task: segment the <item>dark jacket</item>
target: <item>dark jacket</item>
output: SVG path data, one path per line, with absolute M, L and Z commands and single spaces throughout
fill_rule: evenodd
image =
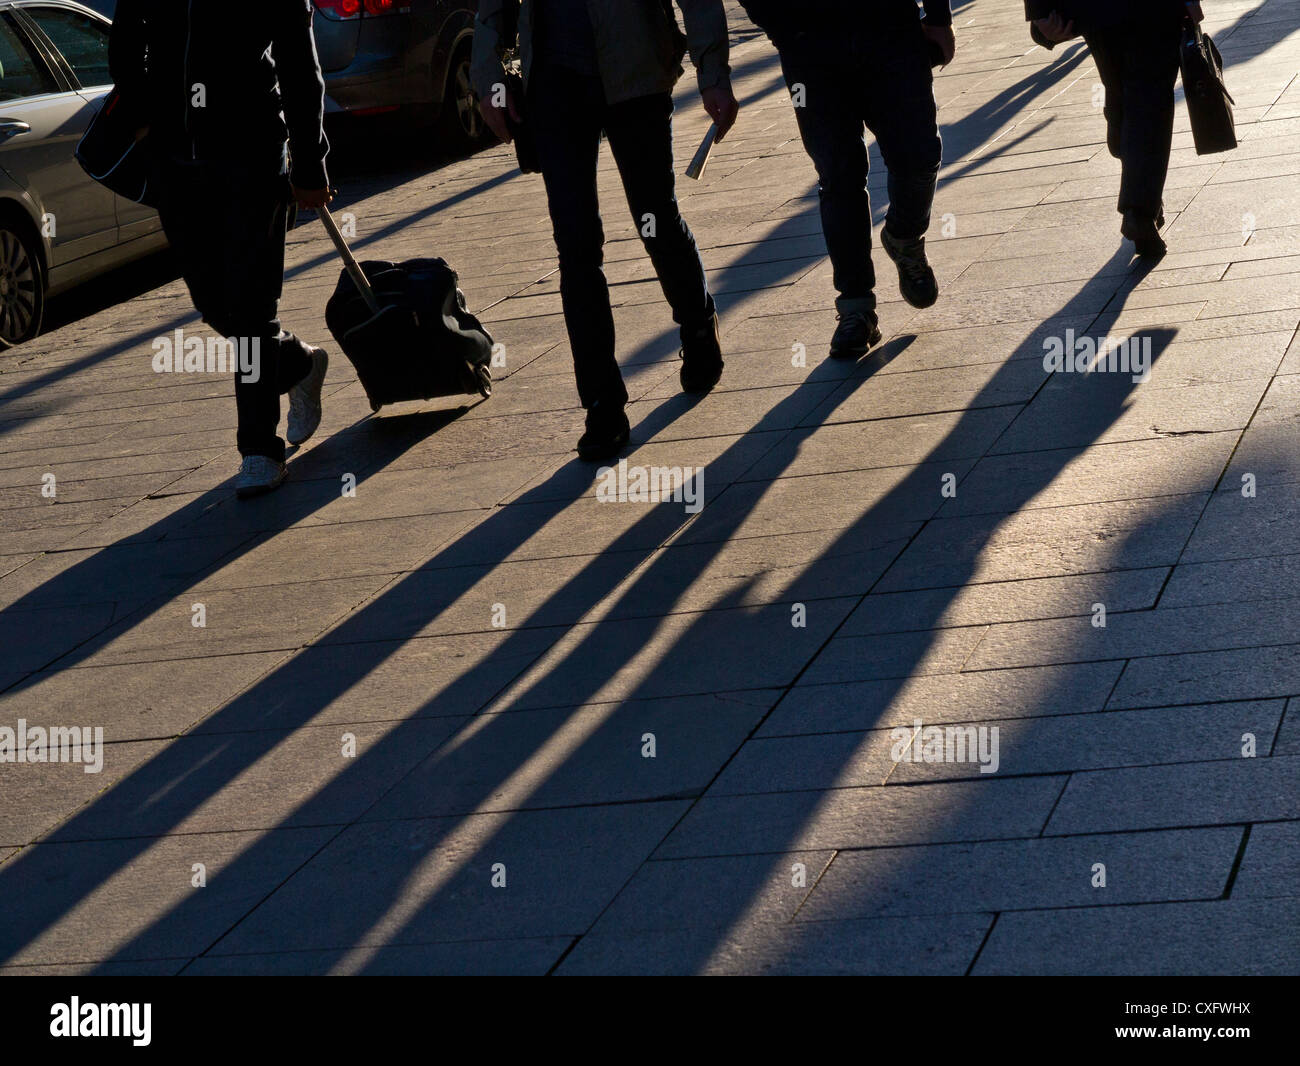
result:
M 683 72 L 681 61 L 688 47 L 695 69 L 700 90 L 730 84 L 728 27 L 722 0 L 676 0 L 685 24 L 686 40 L 682 41 L 670 0 L 585 0 L 597 51 L 597 66 L 607 102 L 612 104 L 671 90 Z M 534 58 L 533 47 L 534 0 L 479 0 L 473 41 L 471 81 L 480 99 L 489 100 L 504 74 L 502 55 L 518 47 L 525 84 L 529 81 Z
M 852 19 L 893 23 L 917 18 L 918 10 L 915 0 L 739 0 L 751 20 L 776 43 L 804 30 L 832 28 L 845 25 Z M 924 0 L 924 18 L 928 24 L 946 26 L 952 23 L 951 0 Z
M 1117 27 L 1129 22 L 1180 18 L 1186 11 L 1185 0 L 1025 0 L 1026 21 L 1049 17 L 1055 11 L 1059 11 L 1062 17 L 1075 23 L 1075 29 L 1080 32 Z M 1043 37 L 1036 27 L 1031 27 L 1031 35 L 1035 42 L 1050 50 L 1056 44 Z
M 312 0 L 258 0 L 253 16 L 239 17 L 227 0 L 119 0 L 110 38 L 109 66 L 127 112 L 141 126 L 148 125 L 157 150 L 187 159 L 228 160 L 255 168 L 274 165 L 288 140 L 292 158 L 292 181 L 302 189 L 324 188 L 328 183 L 325 165 L 328 145 L 323 129 L 324 83 L 312 34 Z

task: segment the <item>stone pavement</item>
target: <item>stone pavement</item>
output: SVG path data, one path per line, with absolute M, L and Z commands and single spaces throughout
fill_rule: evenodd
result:
M 812 178 L 772 50 L 732 8 L 741 121 L 700 182 L 679 189 L 724 312 L 728 366 L 720 389 L 698 401 L 678 394 L 675 331 L 621 199 L 607 152 L 601 170 L 621 355 L 633 398 L 631 467 L 702 468 L 703 505 L 597 501 L 595 472 L 571 453 L 580 429 L 541 183 L 500 147 L 431 172 L 374 176 L 344 186 L 363 258 L 443 254 L 504 348 L 508 372 L 489 401 L 398 405 L 373 417 L 348 363 L 334 355 L 321 433 L 291 461 L 291 481 L 271 498 L 235 502 L 232 391 L 226 376 L 152 372 L 154 339 L 200 327 L 178 282 L 70 324 L 0 359 L 0 725 L 103 727 L 103 772 L 72 764 L 0 764 L 1 972 L 175 973 L 444 972 L 1282 973 L 1300 964 L 1300 181 L 1300 0 L 1205 0 L 1237 103 L 1240 149 L 1197 158 L 1181 103 L 1167 198 L 1169 257 L 1140 269 L 1118 240 L 1117 165 L 1105 152 L 1095 70 L 1083 46 L 1032 48 L 1017 0 L 958 3 L 959 58 L 935 82 L 947 152 L 931 245 L 944 296 L 922 313 L 903 305 L 881 254 L 883 348 L 855 366 L 824 358 L 835 315 Z M 316 338 L 339 267 L 315 223 L 294 231 L 283 318 Z M 1068 335 L 1148 343 L 1150 374 L 1048 372 L 1044 346 Z M 918 722 L 997 744 L 997 769 L 938 756 Z M 681 168 L 706 127 L 687 80 L 678 101 Z

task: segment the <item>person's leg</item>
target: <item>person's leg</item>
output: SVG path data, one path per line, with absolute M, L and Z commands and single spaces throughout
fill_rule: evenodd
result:
M 1125 114 L 1124 37 L 1122 33 L 1111 28 L 1084 30 L 1084 38 L 1102 81 L 1105 92 L 1103 112 L 1107 127 L 1107 145 L 1110 156 L 1121 160 Z
M 925 252 L 925 235 L 929 227 L 942 154 L 929 51 L 918 21 L 913 20 L 859 34 L 855 42 L 856 65 L 863 70 L 864 111 L 867 125 L 874 134 L 888 172 L 889 205 L 880 243 L 898 267 L 900 290 L 908 304 L 920 308 L 932 306 L 938 300 L 938 284 Z
M 1118 206 L 1121 212 L 1135 211 L 1145 218 L 1157 218 L 1161 213 L 1163 191 L 1168 171 L 1175 114 L 1175 84 L 1178 76 L 1180 31 L 1177 21 L 1133 25 L 1127 29 L 1124 40 L 1122 93 L 1124 118 L 1120 146 L 1122 175 Z
M 281 329 L 277 310 L 283 287 L 287 210 L 286 189 L 281 182 L 258 175 L 228 174 L 228 208 L 241 220 L 242 232 L 227 234 L 225 301 L 221 321 L 208 320 L 225 336 L 257 341 L 260 366 L 255 380 L 247 380 L 243 374 L 236 375 L 236 400 L 240 418 L 241 454 L 264 454 L 283 461 L 284 441 L 275 433 L 281 411 L 280 397 L 306 376 L 312 368 L 311 350 L 297 337 Z
M 598 402 L 621 408 L 628 399 L 615 354 L 615 333 L 607 281 L 603 269 L 604 232 L 599 207 L 596 179 L 604 96 L 597 80 L 539 64 L 532 70 L 526 104 L 528 122 L 533 128 L 559 260 L 561 297 L 581 404 L 589 410 Z
M 604 122 L 607 137 L 622 179 L 629 208 L 677 324 L 685 328 L 697 326 L 713 317 L 714 307 L 694 236 L 680 213 L 676 196 L 671 124 L 673 111 L 671 94 L 665 93 L 631 100 L 608 108 Z
M 280 183 L 267 175 L 252 176 L 209 166 L 167 162 L 162 164 L 160 216 L 197 310 L 208 325 L 223 337 L 259 350 L 255 374 L 236 373 L 235 388 L 238 422 L 237 443 L 242 456 L 263 455 L 279 463 L 284 459 L 284 443 L 275 432 L 280 418 L 279 396 L 307 374 L 311 363 L 305 344 L 281 330 L 277 316 L 283 278 L 286 207 Z
M 676 197 L 672 137 L 672 97 L 667 92 L 624 102 L 606 109 L 604 126 L 625 190 L 628 206 L 680 330 L 683 362 L 680 382 L 687 392 L 703 392 L 712 388 L 720 378 L 723 368 L 716 308 L 708 288 L 704 267 L 693 235 L 680 213 Z
M 903 242 L 923 237 L 928 230 L 942 156 L 942 145 L 938 127 L 929 54 L 918 22 L 910 22 L 894 27 L 884 27 L 862 34 L 859 52 L 865 92 L 864 108 L 866 124 L 875 137 L 888 173 L 889 206 L 884 226 L 890 235 Z
M 784 45 L 780 56 L 785 79 L 792 95 L 801 138 L 818 174 L 821 219 L 841 313 L 862 312 L 875 316 L 874 273 L 871 257 L 871 209 L 867 186 L 869 164 L 859 95 L 849 88 L 861 74 L 852 68 L 851 56 L 843 39 L 832 31 L 811 31 Z

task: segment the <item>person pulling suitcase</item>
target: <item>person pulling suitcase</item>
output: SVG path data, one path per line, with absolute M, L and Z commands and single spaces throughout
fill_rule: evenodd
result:
M 331 200 L 325 162 L 329 147 L 323 130 L 324 82 L 313 38 L 311 0 L 267 0 L 254 16 L 240 15 L 220 0 L 119 0 L 108 46 L 110 71 L 129 119 L 149 142 L 159 216 L 197 310 L 214 331 L 258 354 L 254 373 L 236 372 L 237 442 L 242 461 L 234 487 L 241 498 L 272 491 L 286 478 L 285 441 L 278 436 L 281 394 L 289 394 L 288 443 L 299 446 L 314 434 L 322 418 L 321 391 L 328 364 L 326 352 L 281 329 L 278 312 L 283 283 L 288 206 L 293 199 L 304 209 L 321 208 Z

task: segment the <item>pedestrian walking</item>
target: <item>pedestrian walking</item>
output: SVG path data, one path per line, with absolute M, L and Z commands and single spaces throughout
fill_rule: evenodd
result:
M 285 477 L 285 441 L 278 436 L 281 394 L 289 394 L 288 442 L 297 446 L 312 436 L 321 421 L 321 390 L 328 363 L 326 352 L 281 329 L 277 311 L 282 292 L 288 207 L 293 200 L 306 209 L 329 203 L 323 112 L 324 83 L 312 35 L 312 0 L 264 0 L 253 14 L 241 13 L 219 0 L 118 0 L 110 41 L 110 71 L 130 116 L 148 142 L 154 165 L 150 185 L 159 202 L 160 218 L 197 310 L 214 331 L 254 354 L 253 370 L 236 372 L 237 442 L 242 461 L 235 488 L 241 498 L 276 489 Z
M 586 411 L 586 430 L 578 443 L 579 456 L 592 461 L 613 457 L 628 443 L 630 430 L 625 408 L 628 398 L 617 359 L 615 330 L 603 260 L 604 233 L 597 193 L 597 167 L 602 131 L 608 139 L 634 221 L 679 329 L 682 389 L 696 394 L 716 386 L 723 369 L 718 316 L 693 234 L 681 216 L 676 198 L 671 126 L 673 86 L 682 73 L 681 60 L 689 47 L 705 109 L 716 122 L 720 141 L 735 122 L 738 106 L 731 87 L 727 22 L 721 0 L 677 0 L 686 21 L 684 39 L 668 0 L 479 0 L 473 49 L 472 78 L 486 122 L 500 139 L 509 142 L 522 122 L 542 173 L 559 261 L 561 297 L 580 400 Z M 522 62 L 522 100 L 507 88 L 502 56 L 516 47 Z
M 1182 21 L 1187 18 L 1203 21 L 1201 4 L 1172 0 L 1024 0 L 1033 39 L 1048 49 L 1082 34 L 1104 84 L 1108 151 L 1123 165 L 1117 210 L 1122 214 L 1121 235 L 1132 241 L 1139 256 L 1160 257 L 1167 249 L 1160 232 L 1164 225 L 1163 192 L 1170 160 Z
M 869 160 L 863 127 L 873 133 L 888 171 L 889 206 L 880 241 L 897 268 L 901 294 L 909 304 L 920 309 L 935 304 L 939 288 L 924 249 L 942 155 L 933 90 L 932 64 L 951 62 L 956 48 L 949 0 L 925 0 L 922 19 L 914 0 L 740 0 L 751 19 L 766 32 L 778 50 L 805 148 L 817 171 L 822 227 L 833 269 L 838 324 L 829 351 L 833 357 L 859 357 L 880 341 L 871 253 L 871 208 L 867 187 Z

